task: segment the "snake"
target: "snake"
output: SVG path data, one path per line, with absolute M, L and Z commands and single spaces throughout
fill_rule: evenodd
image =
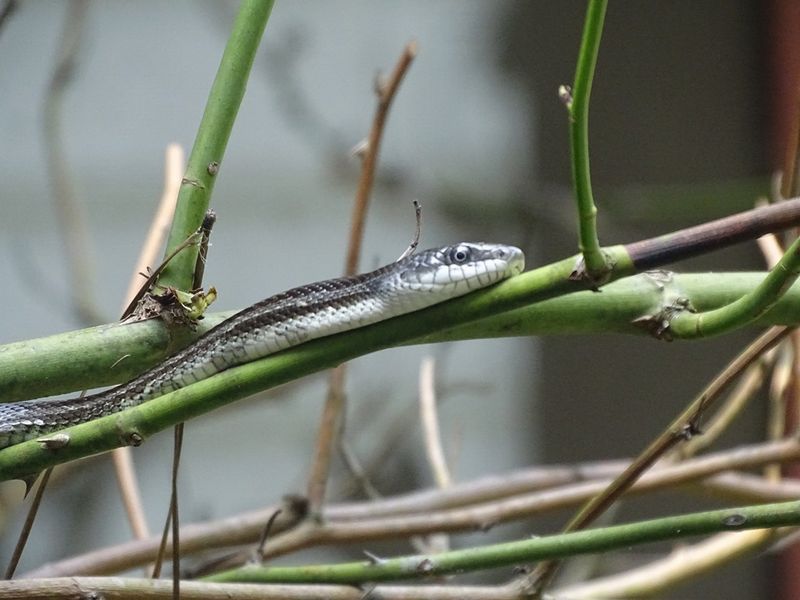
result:
M 300 286 L 267 298 L 244 309 L 212 328 L 194 342 L 127 382 L 107 390 L 77 398 L 38 399 L 0 404 L 0 449 L 125 410 L 157 397 L 212 376 L 231 367 L 250 362 L 315 339 L 362 327 L 425 308 L 488 286 L 520 273 L 524 268 L 524 253 L 518 248 L 503 244 L 463 242 L 412 254 L 368 273 L 326 280 Z

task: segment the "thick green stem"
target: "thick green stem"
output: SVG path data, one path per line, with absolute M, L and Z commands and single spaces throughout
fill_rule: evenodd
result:
M 164 359 L 168 347 L 178 349 L 232 315 L 232 311 L 206 314 L 194 332 L 188 332 L 178 340 L 160 322 L 152 320 L 126 324 L 109 324 L 0 346 L 0 400 L 17 401 L 124 382 Z M 656 312 L 665 294 L 649 275 L 639 275 L 614 282 L 604 287 L 602 293 L 579 291 L 538 302 L 462 325 L 448 324 L 448 329 L 427 334 L 408 343 L 424 343 L 500 337 L 606 333 L 645 334 L 648 330 L 635 324 L 637 318 Z M 678 274 L 674 275 L 674 286 L 697 310 L 708 311 L 727 305 L 748 293 L 764 280 L 765 273 Z M 788 326 L 800 324 L 800 284 L 796 284 L 772 308 L 752 324 L 759 326 L 784 325 Z M 537 279 L 522 274 L 520 282 L 530 286 L 531 295 L 536 292 Z
M 43 448 L 34 440 L 0 450 L 0 480 L 16 478 L 40 471 L 47 466 L 108 450 L 146 437 L 171 426 L 257 392 L 341 363 L 364 354 L 407 342 L 450 326 L 466 323 L 565 292 L 579 285 L 567 279 L 575 259 L 567 259 L 529 272 L 491 287 L 448 302 L 366 327 L 313 341 L 263 359 L 236 367 L 131 409 L 65 430 L 70 436 L 69 445 L 54 452 Z M 620 246 L 608 249 L 621 265 L 625 265 L 626 256 L 624 248 Z M 629 262 L 620 272 L 633 269 Z
M 607 4 L 607 0 L 590 0 L 588 6 L 569 109 L 573 183 L 575 191 L 579 218 L 579 248 L 583 255 L 587 273 L 591 280 L 602 280 L 610 268 L 609 264 L 600 247 L 597 231 L 596 215 L 597 211 L 592 194 L 589 151 L 589 135 L 588 128 L 590 96 Z
M 209 94 L 206 106 L 189 159 L 186 172 L 181 186 L 175 213 L 165 252 L 166 257 L 200 226 L 208 206 L 215 182 L 238 110 L 245 92 L 250 70 L 274 2 L 270 0 L 242 0 L 234 25 Z M 173 286 L 185 290 L 190 290 L 198 247 L 192 246 L 175 257 L 166 268 L 160 278 L 160 284 Z

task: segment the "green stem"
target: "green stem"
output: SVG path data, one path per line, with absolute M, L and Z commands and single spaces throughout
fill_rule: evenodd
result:
M 800 500 L 766 505 L 711 511 L 657 519 L 641 522 L 454 551 L 431 555 L 419 555 L 388 559 L 377 562 L 355 562 L 330 565 L 261 567 L 250 566 L 219 573 L 205 579 L 213 582 L 356 583 L 421 578 L 507 566 L 523 563 L 614 550 L 634 545 L 727 531 L 781 527 L 800 523 Z
M 218 407 L 263 390 L 336 365 L 364 354 L 407 342 L 447 327 L 470 322 L 567 291 L 578 285 L 567 278 L 575 259 L 567 259 L 529 272 L 494 286 L 451 301 L 362 328 L 312 341 L 271 356 L 224 371 L 207 379 L 152 400 L 134 408 L 68 429 L 70 443 L 57 451 L 44 449 L 34 440 L 0 450 L 0 480 L 16 478 L 40 471 L 46 467 L 111 449 L 150 435 Z M 617 273 L 632 269 L 630 263 L 625 264 L 625 250 L 621 245 L 607 250 L 623 266 Z
M 242 0 L 234 25 L 209 94 L 206 106 L 188 162 L 186 171 L 180 190 L 175 213 L 165 252 L 167 256 L 200 226 L 208 206 L 215 182 L 238 110 L 245 92 L 248 78 L 262 35 L 271 12 L 274 0 Z M 198 250 L 194 245 L 177 255 L 165 269 L 159 283 L 186 290 L 190 289 Z
M 150 320 L 127 324 L 109 324 L 0 346 L 0 400 L 11 402 L 124 382 L 164 359 L 167 347 L 177 350 L 232 315 L 231 311 L 205 314 L 196 331 L 186 333 L 179 340 L 158 321 Z M 424 343 L 500 337 L 606 333 L 645 334 L 647 330 L 634 324 L 634 320 L 655 310 L 663 300 L 663 293 L 647 274 L 619 280 L 603 287 L 603 292 L 579 291 L 523 306 L 462 325 L 447 322 L 447 329 L 429 333 L 408 343 Z M 689 300 L 696 309 L 706 311 L 725 306 L 747 294 L 763 281 L 766 273 L 703 273 L 674 275 L 674 288 Z M 800 324 L 800 284 L 795 284 L 772 308 L 752 324 L 760 326 Z M 523 275 L 520 281 L 529 287 L 531 295 L 538 293 L 536 278 Z
M 610 268 L 609 264 L 600 247 L 596 221 L 597 209 L 593 199 L 590 170 L 588 125 L 591 88 L 598 54 L 607 4 L 607 0 L 590 0 L 588 6 L 569 109 L 573 183 L 575 191 L 579 218 L 579 248 L 583 255 L 587 273 L 592 280 L 601 280 Z
M 689 339 L 714 336 L 751 323 L 769 311 L 786 293 L 800 275 L 800 237 L 790 247 L 778 263 L 754 290 L 735 301 L 723 307 L 699 314 L 684 312 L 676 316 L 670 323 L 670 333 L 677 338 Z

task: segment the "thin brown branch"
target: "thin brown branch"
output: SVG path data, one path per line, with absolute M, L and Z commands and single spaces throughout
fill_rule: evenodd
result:
M 764 234 L 800 225 L 800 198 L 794 198 L 787 201 L 753 209 L 661 236 L 626 244 L 625 248 L 637 270 L 648 270 L 730 246 L 743 241 L 756 239 Z
M 30 534 L 48 482 L 53 471 L 53 466 L 44 472 L 38 486 L 19 536 L 5 573 L 4 578 L 8 580 L 12 579 L 14 575 Z
M 500 523 L 577 505 L 609 488 L 615 480 L 611 468 L 606 479 L 570 484 L 542 491 L 508 497 L 500 500 L 436 511 L 427 511 L 346 522 L 329 517 L 325 523 L 315 523 L 304 529 L 297 529 L 275 537 L 264 549 L 265 558 L 279 556 L 312 546 L 398 538 L 441 532 L 454 532 L 474 529 L 487 530 Z M 688 483 L 733 468 L 746 468 L 767 462 L 785 461 L 800 455 L 800 446 L 794 439 L 754 448 L 740 448 L 729 452 L 693 460 L 683 464 L 656 469 L 646 474 L 630 488 L 630 493 L 642 493 Z M 764 461 L 768 453 L 773 460 Z
M 130 280 L 125 296 L 127 306 L 141 288 L 141 281 L 139 273 L 143 273 L 156 262 L 169 230 L 183 173 L 185 169 L 185 154 L 182 147 L 176 143 L 171 143 L 166 147 L 164 161 L 164 176 L 162 192 L 156 212 L 152 220 L 133 270 L 134 275 Z
M 764 382 L 766 371 L 774 362 L 774 350 L 765 355 L 763 359 L 758 361 L 746 369 L 732 392 L 727 395 L 724 403 L 705 427 L 702 435 L 694 437 L 676 449 L 676 455 L 684 460 L 696 455 L 713 445 L 744 409 L 760 390 Z
M 424 445 L 429 464 L 438 488 L 443 489 L 451 486 L 452 481 L 445 457 L 441 439 L 437 413 L 435 388 L 434 383 L 435 363 L 433 357 L 424 357 L 420 367 L 419 382 L 419 395 L 420 417 L 423 429 Z
M 340 422 L 344 409 L 345 403 L 344 382 L 347 365 L 343 364 L 332 370 L 330 375 L 327 395 L 316 441 L 313 464 L 308 483 L 307 494 L 309 502 L 310 513 L 312 517 L 319 515 L 324 501 L 328 474 Z
M 206 582 L 183 581 L 181 591 L 181 600 L 365 600 L 369 598 L 379 598 L 389 600 L 518 600 L 519 597 L 490 586 L 437 585 L 433 586 L 383 585 L 371 587 L 366 590 L 350 585 L 254 584 L 226 584 Z M 56 579 L 31 579 L 7 582 L 3 588 L 3 599 L 8 600 L 28 600 L 35 598 L 82 600 L 86 598 L 112 598 L 116 600 L 166 600 L 172 598 L 172 589 L 168 581 L 125 578 L 79 577 Z
M 452 480 L 445 456 L 441 435 L 441 429 L 439 424 L 435 386 L 435 362 L 433 357 L 427 356 L 422 359 L 419 375 L 419 397 L 420 419 L 422 425 L 424 445 L 429 465 L 438 489 L 445 489 L 451 487 Z M 420 553 L 431 554 L 447 551 L 450 547 L 449 537 L 443 534 L 431 535 L 424 538 L 415 538 L 413 541 L 415 549 Z
M 402 81 L 417 53 L 417 44 L 412 41 L 406 45 L 391 75 L 385 83 L 379 80 L 376 84 L 376 93 L 378 102 L 363 158 L 362 168 L 354 203 L 345 269 L 346 276 L 357 273 L 369 199 L 372 192 L 380 146 L 390 107 Z
M 711 495 L 721 498 L 728 502 L 738 503 L 739 502 L 751 504 L 794 500 L 800 497 L 800 481 L 793 478 L 785 478 L 779 481 L 772 480 L 766 477 L 733 472 L 725 472 L 697 483 L 697 486 L 705 497 Z M 766 465 L 783 463 L 782 460 L 777 463 L 765 463 Z
M 357 274 L 360 256 L 367 211 L 373 187 L 381 140 L 392 102 L 401 82 L 416 54 L 416 44 L 412 42 L 406 46 L 387 83 L 377 85 L 376 91 L 378 102 L 367 144 L 363 154 L 362 167 L 354 202 L 344 274 L 347 276 Z M 311 515 L 318 515 L 324 502 L 331 460 L 339 427 L 344 417 L 346 398 L 344 391 L 345 373 L 345 365 L 341 365 L 332 371 L 329 381 L 329 388 L 319 430 L 307 491 Z

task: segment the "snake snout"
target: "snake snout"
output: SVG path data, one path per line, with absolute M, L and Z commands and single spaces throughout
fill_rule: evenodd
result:
M 511 276 L 517 275 L 524 270 L 525 262 L 524 254 L 522 250 L 513 246 L 500 246 L 494 251 L 495 258 L 505 261 L 507 265 L 507 270 Z

